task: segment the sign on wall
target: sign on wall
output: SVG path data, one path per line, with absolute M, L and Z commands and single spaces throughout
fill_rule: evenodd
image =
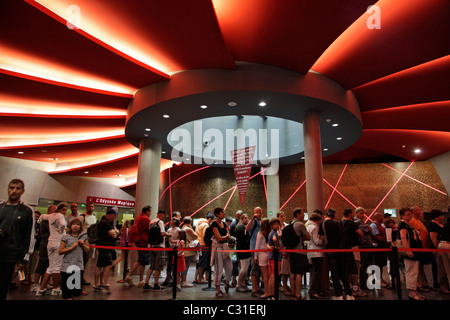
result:
M 126 200 L 116 199 L 105 198 L 101 197 L 87 196 L 87 198 L 86 202 L 93 202 L 94 204 L 98 204 L 110 206 L 130 207 L 135 207 L 135 201 Z
M 234 171 L 239 194 L 241 206 L 244 206 L 245 197 L 248 185 L 254 155 L 255 151 L 255 146 L 252 146 L 230 151 L 233 162 Z

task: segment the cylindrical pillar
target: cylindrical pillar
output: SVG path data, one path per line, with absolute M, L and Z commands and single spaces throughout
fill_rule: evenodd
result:
M 323 175 L 322 154 L 320 132 L 319 114 L 316 112 L 310 111 L 312 112 L 305 112 L 304 116 L 303 128 L 304 140 L 305 168 L 306 186 L 307 210 L 308 214 L 312 214 L 314 210 L 318 209 L 320 210 L 324 210 L 324 196 Z
M 279 177 L 278 170 L 275 174 L 265 175 L 265 177 L 267 185 L 267 215 L 269 219 L 276 217 L 276 215 L 280 207 L 280 194 Z
M 144 206 L 149 205 L 152 207 L 151 219 L 155 218 L 158 210 L 159 192 L 161 157 L 162 146 L 160 142 L 153 139 L 145 138 L 140 141 L 137 180 L 135 202 L 135 219 L 139 214 Z

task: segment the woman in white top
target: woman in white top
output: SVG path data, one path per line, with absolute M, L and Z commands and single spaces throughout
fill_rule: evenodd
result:
M 311 262 L 312 266 L 310 276 L 310 298 L 320 298 L 323 294 L 320 290 L 321 278 L 324 252 L 308 252 L 308 258 Z M 319 225 L 322 220 L 322 216 L 318 213 L 314 213 L 310 216 L 309 221 L 306 225 L 307 230 L 311 236 L 311 240 L 307 242 L 307 249 L 312 250 L 323 249 L 324 240 L 322 238 L 319 234 Z
M 266 288 L 266 292 L 257 299 L 267 299 L 268 297 L 267 289 L 269 286 L 268 281 L 269 283 L 269 252 L 255 252 L 255 258 L 254 263 L 259 265 L 262 273 L 264 288 Z M 256 241 L 255 250 L 267 250 L 267 239 L 271 229 L 269 225 L 269 220 L 265 217 L 261 222 L 261 228 L 257 235 Z

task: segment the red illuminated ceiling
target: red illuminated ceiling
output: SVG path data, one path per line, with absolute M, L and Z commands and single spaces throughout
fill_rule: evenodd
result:
M 124 134 L 127 106 L 138 88 L 162 81 L 170 81 L 170 75 L 178 71 L 203 68 L 236 69 L 235 61 L 246 61 L 280 67 L 304 74 L 310 71 L 320 72 L 354 93 L 360 104 L 363 123 L 363 133 L 358 142 L 348 149 L 325 158 L 324 162 L 341 163 L 425 160 L 450 150 L 449 118 L 450 114 L 450 1 L 446 0 L 344 0 L 315 1 L 311 0 L 205 0 L 129 1 L 117 0 L 99 1 L 91 0 L 27 1 L 4 0 L 0 7 L 0 75 L 0 156 L 56 163 L 54 172 L 97 177 L 135 177 L 137 170 L 137 149 L 127 143 Z M 367 23 L 373 12 L 366 12 L 369 5 L 376 5 L 380 11 L 380 29 L 369 29 Z M 77 23 L 79 28 L 69 29 L 67 21 Z

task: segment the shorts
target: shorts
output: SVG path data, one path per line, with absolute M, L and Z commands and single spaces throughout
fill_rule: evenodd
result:
M 269 265 L 269 253 L 259 253 L 258 258 L 258 263 L 260 267 L 265 267 Z
M 269 259 L 269 275 L 275 275 L 275 262 L 274 264 L 275 260 L 273 259 Z M 281 265 L 281 261 L 278 261 L 278 275 L 280 275 Z
M 207 269 L 209 265 L 210 257 L 210 251 L 206 250 L 209 247 L 205 246 L 201 246 L 200 248 L 202 249 L 199 261 L 199 263 L 198 267 L 203 269 Z
M 290 267 L 291 274 L 302 274 L 302 275 L 308 272 L 309 270 L 309 264 L 307 256 L 308 255 L 295 253 L 290 253 L 289 257 Z
M 158 250 L 154 251 L 150 251 L 150 267 L 148 267 L 152 270 L 160 271 L 163 270 L 164 265 L 163 261 L 163 253 L 165 252 Z
M 148 251 L 143 251 L 139 250 L 138 253 L 138 261 L 139 265 L 145 266 L 150 264 L 150 252 Z
M 54 247 L 56 246 L 49 245 L 47 248 L 48 255 L 49 265 L 46 271 L 46 273 L 51 274 L 56 273 L 60 273 L 62 262 L 64 255 L 60 255 L 59 252 L 59 247 Z
M 253 252 L 252 251 L 251 264 L 252 266 L 250 275 L 253 276 L 261 276 L 262 274 L 261 269 L 259 264 L 255 263 L 255 259 L 254 257 L 255 253 Z
M 100 268 L 103 268 L 109 266 L 113 264 L 112 253 L 112 249 L 98 249 L 98 257 L 96 266 Z

